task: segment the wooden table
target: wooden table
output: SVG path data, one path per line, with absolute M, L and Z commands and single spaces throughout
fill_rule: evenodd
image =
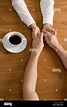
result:
M 0 38 L 3 38 L 5 34 L 11 31 L 17 31 L 25 35 L 26 38 L 28 43 L 26 49 L 22 52 L 18 54 L 13 54 L 6 51 L 3 47 L 2 42 L 0 42 L 0 99 L 9 100 L 21 100 L 23 95 L 22 93 L 22 89 L 23 75 L 27 62 L 29 58 L 31 45 L 32 41 L 32 38 L 31 33 L 32 35 L 31 29 L 27 28 L 27 27 L 20 19 L 14 10 L 11 4 L 11 1 L 9 0 L 0 0 Z M 45 43 L 45 45 L 42 53 L 39 59 L 38 66 L 38 77 L 36 90 L 39 96 L 40 100 L 62 100 L 67 98 L 67 71 L 65 70 L 63 65 L 60 59 L 56 53 Z M 66 37 L 67 39 L 67 0 L 55 0 L 55 7 L 54 24 L 54 28 L 58 30 L 58 35 L 57 37 L 60 43 L 64 48 L 65 49 L 67 49 L 67 41 L 65 42 Z M 25 0 L 30 12 L 40 28 L 42 28 L 42 16 L 40 10 L 40 6 L 39 1 L 41 0 Z M 59 72 L 53 72 L 54 70 L 55 69 Z

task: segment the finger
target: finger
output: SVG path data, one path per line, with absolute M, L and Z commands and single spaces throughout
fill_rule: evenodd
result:
M 40 34 L 40 30 L 39 29 L 38 34 Z
M 55 31 L 55 35 L 57 36 L 57 28 Z
M 56 30 L 52 28 L 51 31 L 52 34 L 55 35 Z
M 47 35 L 48 40 L 50 41 L 51 39 L 52 34 L 51 33 L 47 31 L 46 33 Z
M 44 33 L 48 32 L 46 30 L 42 30 L 43 34 Z
M 47 35 L 47 31 L 46 30 L 42 30 L 44 39 L 44 41 L 46 41 L 45 36 Z
M 51 40 L 52 33 L 48 32 L 50 31 L 42 30 L 44 32 L 44 36 L 46 34 L 49 41 Z
M 43 32 L 44 37 L 44 39 L 47 34 Z
M 43 42 L 43 35 L 44 37 L 43 32 L 41 32 L 40 37 L 41 42 Z
M 45 34 L 49 36 L 53 36 L 52 35 L 50 32 L 46 31 L 45 30 Z
M 49 43 L 49 41 L 48 36 L 49 35 L 45 34 L 45 40 L 48 45 Z
M 38 40 L 40 37 L 40 31 L 38 31 L 37 36 Z
M 47 34 L 44 33 L 44 37 L 46 41 L 47 39 Z
M 53 35 L 57 36 L 57 30 L 54 31 L 56 32 L 52 32 L 52 37 Z
M 45 34 L 47 33 L 43 33 L 43 40 L 46 41 L 45 38 Z

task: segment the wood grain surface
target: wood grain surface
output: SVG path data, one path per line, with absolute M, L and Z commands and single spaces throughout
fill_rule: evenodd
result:
M 32 33 L 30 28 L 26 28 L 28 27 L 22 22 L 17 14 L 14 10 L 11 3 L 11 0 L 0 0 L 0 38 L 3 38 L 5 34 L 11 31 L 17 31 L 23 34 L 24 34 L 27 39 L 27 45 L 26 49 L 22 52 L 17 54 L 13 54 L 6 51 L 3 46 L 1 41 L 0 44 L 0 99 L 9 100 L 21 100 L 23 96 L 22 89 L 23 76 L 25 68 L 29 58 L 31 45 L 32 41 L 32 37 L 31 35 Z M 60 59 L 56 53 L 45 43 L 45 46 L 40 56 L 38 64 L 38 77 L 36 90 L 39 96 L 40 100 L 62 100 L 67 99 L 67 70 L 65 70 L 63 65 Z M 67 49 L 67 41 L 65 41 L 67 38 L 67 0 L 55 0 L 55 4 L 54 8 L 55 12 L 54 17 L 54 25 L 53 27 L 58 30 L 58 35 L 57 37 L 60 43 L 64 48 L 66 51 Z M 31 14 L 35 20 L 40 29 L 42 28 L 42 17 L 40 9 L 40 5 L 39 1 L 41 0 L 25 0 L 29 10 Z M 54 70 L 55 68 L 57 71 L 58 72 L 53 72 Z

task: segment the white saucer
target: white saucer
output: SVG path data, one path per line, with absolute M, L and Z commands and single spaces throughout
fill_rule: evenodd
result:
M 26 37 L 22 34 L 18 32 L 10 32 L 8 33 L 4 36 L 4 37 L 2 41 L 4 48 L 8 51 L 12 53 L 17 53 L 21 52 L 25 49 L 27 45 L 27 41 Z M 9 43 L 8 39 L 11 35 L 15 35 L 13 34 L 19 35 L 23 41 L 18 45 L 12 45 L 14 44 Z

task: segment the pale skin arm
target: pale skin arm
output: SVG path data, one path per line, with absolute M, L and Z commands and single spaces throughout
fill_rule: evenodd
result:
M 65 50 L 64 49 L 59 43 L 57 39 L 56 35 L 52 35 L 51 33 L 45 31 L 44 34 L 47 44 L 55 50 L 55 51 L 59 56 L 62 61 L 65 68 L 66 70 L 67 68 L 67 51 Z
M 38 34 L 37 40 L 33 39 L 32 48 L 36 50 L 34 52 L 32 51 L 27 65 L 25 70 L 23 82 L 23 100 L 39 100 L 39 98 L 37 94 L 35 89 L 36 89 L 37 75 L 37 67 L 38 59 L 40 55 L 40 54 L 42 51 L 44 46 L 43 41 L 43 34 L 42 32 L 39 36 Z

